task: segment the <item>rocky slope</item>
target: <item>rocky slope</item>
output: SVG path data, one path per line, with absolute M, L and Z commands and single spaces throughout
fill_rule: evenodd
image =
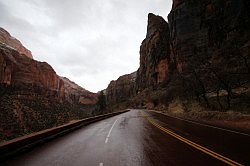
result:
M 84 89 L 67 79 L 58 76 L 51 66 L 47 63 L 34 60 L 21 53 L 16 49 L 5 44 L 0 43 L 0 141 L 14 138 L 25 134 L 60 125 L 69 121 L 72 120 L 86 117 L 92 114 L 97 98 L 95 93 L 92 93 Z
M 9 46 L 15 49 L 21 54 L 23 54 L 28 57 L 32 59 L 33 59 L 33 57 L 31 51 L 24 47 L 20 41 L 10 35 L 11 34 L 4 29 L 0 27 L 0 42 Z
M 148 19 L 147 35 L 143 41 L 140 50 L 140 66 L 137 72 L 135 92 L 131 105 L 140 106 L 152 108 L 161 105 L 167 107 L 171 101 L 177 99 L 188 102 L 195 100 L 203 106 L 209 108 L 217 110 L 232 110 L 249 111 L 246 109 L 249 105 L 249 84 L 250 74 L 249 69 L 250 57 L 249 53 L 250 47 L 250 22 L 249 1 L 245 0 L 173 0 L 172 10 L 168 16 L 168 24 L 162 17 L 149 14 Z M 115 98 L 124 93 L 120 90 L 123 93 L 107 93 L 107 98 Z M 113 82 L 111 88 L 116 89 L 116 84 Z

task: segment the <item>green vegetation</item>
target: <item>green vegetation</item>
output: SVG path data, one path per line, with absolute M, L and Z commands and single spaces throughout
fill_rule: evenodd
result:
M 69 122 L 73 120 L 82 119 L 91 116 L 93 111 L 93 106 L 83 106 L 69 103 L 65 101 L 61 101 L 54 97 L 45 97 L 37 93 L 16 91 L 16 88 L 12 87 L 3 87 L 2 85 L 0 96 L 0 141 L 8 140 L 28 134 L 42 130 L 58 126 Z
M 95 110 L 93 113 L 94 115 L 105 114 L 103 113 L 107 112 L 106 107 L 107 106 L 106 103 L 106 98 L 103 91 L 102 90 L 98 96 L 98 99 Z

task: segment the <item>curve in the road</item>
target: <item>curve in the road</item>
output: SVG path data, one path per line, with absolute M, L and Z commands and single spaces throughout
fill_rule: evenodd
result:
M 151 110 L 149 110 L 156 113 L 161 114 L 165 116 L 166 116 L 180 120 L 195 124 L 202 126 L 208 127 L 216 129 L 225 131 L 233 133 L 242 135 L 250 137 L 250 135 L 246 133 L 241 132 L 228 129 L 223 128 L 210 125 L 196 122 L 194 121 L 181 118 L 172 116 L 159 112 Z
M 226 157 L 223 156 L 209 149 L 202 146 L 187 139 L 161 126 L 145 115 L 141 113 L 147 121 L 153 125 L 154 126 L 166 133 L 183 142 L 203 152 L 223 162 L 230 165 L 235 166 L 243 166 L 243 165 Z

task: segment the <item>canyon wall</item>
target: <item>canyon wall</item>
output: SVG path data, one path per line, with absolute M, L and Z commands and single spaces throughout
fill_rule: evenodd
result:
M 109 105 L 113 105 L 117 103 L 123 102 L 127 100 L 131 97 L 135 95 L 135 84 L 136 72 L 133 73 L 121 76 L 116 80 L 111 81 L 106 90 L 105 91 L 106 98 L 108 106 Z
M 4 29 L 0 27 L 0 43 L 2 43 L 17 50 L 20 54 L 22 54 L 32 59 L 33 59 L 33 57 L 31 51 L 24 47 L 20 41 L 10 35 L 10 33 Z
M 143 41 L 140 48 L 140 66 L 137 72 L 136 84 L 137 86 L 137 91 L 140 91 L 146 88 L 155 87 L 160 84 L 163 84 L 167 82 L 169 65 L 170 60 L 169 29 L 168 23 L 161 17 L 150 13 L 148 16 L 148 21 L 146 38 Z
M 249 68 L 250 60 L 250 13 L 249 9 L 250 5 L 249 1 L 245 0 L 173 0 L 173 4 L 172 9 L 168 16 L 168 23 L 161 17 L 150 13 L 148 16 L 148 24 L 146 37 L 143 41 L 140 48 L 140 66 L 137 72 L 136 83 L 131 101 L 136 101 L 137 107 L 148 105 L 155 106 L 161 104 L 168 105 L 168 103 L 175 99 L 188 100 L 196 100 L 205 106 L 217 109 L 232 109 L 241 104 L 246 106 L 249 98 L 249 86 L 250 72 Z M 107 98 L 115 98 L 121 94 L 119 93 L 107 93 Z M 112 88 L 115 89 L 116 85 L 113 81 Z
M 64 124 L 72 120 L 84 118 L 91 115 L 97 100 L 97 95 L 88 91 L 66 78 L 58 76 L 52 67 L 47 62 L 39 62 L 24 54 L 23 52 L 12 46 L 7 45 L 6 43 L 0 43 L 0 141 L 5 140 L 12 139 L 19 136 Z M 5 31 L 4 36 L 0 32 L 0 38 L 4 38 L 7 42 L 13 40 L 11 36 Z M 10 39 L 6 39 L 6 37 L 10 37 Z
M 65 77 L 61 77 L 61 79 L 64 83 L 65 89 L 65 96 L 66 100 L 71 102 L 72 103 L 77 103 L 85 105 L 94 105 L 97 101 L 97 97 L 96 93 L 93 93 L 81 87 L 72 81 Z
M 17 88 L 22 89 L 22 91 L 36 91 L 46 96 L 50 95 L 57 98 L 62 101 L 65 100 L 71 103 L 79 104 L 95 104 L 96 100 L 96 94 L 90 92 L 79 86 L 65 77 L 58 76 L 52 67 L 48 63 L 44 62 L 39 62 L 32 59 L 31 52 L 22 45 L 20 41 L 11 36 L 7 31 L 0 27 L 0 51 L 1 55 L 0 59 L 1 67 L 0 80 L 0 84 L 8 86 L 14 86 Z
M 65 96 L 64 91 L 64 83 L 60 78 L 55 72 L 52 67 L 45 62 L 39 62 L 22 55 L 14 49 L 9 48 L 4 45 L 0 44 L 0 61 L 1 65 L 0 82 L 3 85 L 16 87 L 18 91 L 17 94 L 22 95 L 19 93 L 31 91 L 38 92 L 46 96 L 52 96 L 57 98 L 63 100 Z
M 245 0 L 216 0 L 212 1 L 208 0 L 191 0 L 187 1 L 181 0 L 173 1 L 173 7 L 168 17 L 170 30 L 171 46 L 171 57 L 182 80 L 185 85 L 184 90 L 190 96 L 194 95 L 198 100 L 203 99 L 209 106 L 208 97 L 217 93 L 217 97 L 219 99 L 224 90 L 227 97 L 227 107 L 230 108 L 230 101 L 236 96 L 236 91 L 242 86 L 248 84 L 249 80 L 249 39 L 250 33 L 249 2 Z M 221 108 L 223 104 L 218 101 Z
M 116 81 L 111 81 L 108 87 L 107 87 L 105 95 L 106 95 L 107 103 L 110 106 L 117 105 L 117 103 L 121 103 L 128 102 L 129 99 L 139 94 L 146 89 L 150 89 L 151 90 L 163 87 L 165 86 L 169 79 L 168 75 L 169 73 L 170 54 L 169 35 L 169 31 L 168 24 L 162 17 L 149 13 L 148 16 L 147 34 L 140 47 L 140 67 L 136 72 L 119 77 Z M 139 103 L 144 103 L 139 100 L 135 100 L 130 102 L 131 105 L 135 105 Z

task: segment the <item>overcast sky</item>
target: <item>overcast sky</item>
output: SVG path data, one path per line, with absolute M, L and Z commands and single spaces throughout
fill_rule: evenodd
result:
M 34 59 L 48 62 L 54 69 L 58 75 L 67 77 L 81 86 L 91 91 L 96 92 L 106 88 L 111 80 L 116 80 L 119 76 L 136 71 L 139 66 L 139 51 L 140 45 L 146 34 L 147 20 L 147 16 L 149 12 L 162 16 L 166 19 L 172 4 L 172 0 L 0 0 L 0 27 L 4 28 L 23 43 L 32 52 Z

